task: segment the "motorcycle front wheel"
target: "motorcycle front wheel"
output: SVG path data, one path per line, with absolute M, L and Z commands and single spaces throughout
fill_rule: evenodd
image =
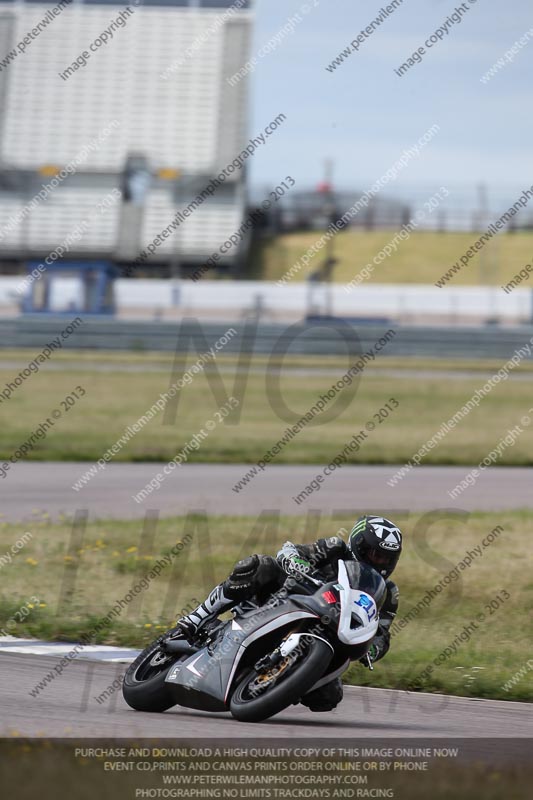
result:
M 326 642 L 316 637 L 302 634 L 303 647 L 299 645 L 295 658 L 288 657 L 274 668 L 259 672 L 254 668 L 248 669 L 238 683 L 231 697 L 230 706 L 231 715 L 238 720 L 248 722 L 258 722 L 273 716 L 297 701 L 308 692 L 326 670 L 333 656 L 331 648 Z

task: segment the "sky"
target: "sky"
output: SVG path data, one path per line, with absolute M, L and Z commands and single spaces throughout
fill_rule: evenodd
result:
M 461 3 L 453 0 L 406 0 L 332 74 L 325 67 L 387 6 L 387 0 L 307 0 L 308 13 L 302 13 L 303 0 L 256 0 L 252 56 L 298 12 L 301 20 L 272 53 L 261 58 L 251 78 L 251 136 L 283 111 L 288 120 L 254 157 L 250 176 L 254 186 L 273 183 L 291 174 L 301 186 L 316 185 L 322 177 L 326 157 L 335 159 L 335 184 L 340 188 L 367 188 L 435 123 L 442 129 L 419 157 L 411 162 L 396 182 L 395 193 L 411 187 L 447 185 L 474 186 L 485 182 L 493 192 L 512 196 L 517 188 L 533 184 L 533 123 L 531 90 L 533 69 L 533 5 L 530 0 L 511 0 L 506 4 L 493 0 L 465 0 L 468 10 L 460 23 L 449 27 L 449 34 L 401 77 L 393 72 L 439 28 Z M 528 30 L 532 37 L 511 62 L 485 85 L 479 79 Z

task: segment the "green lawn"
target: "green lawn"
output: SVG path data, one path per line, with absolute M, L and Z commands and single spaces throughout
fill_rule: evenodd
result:
M 0 404 L 0 459 L 8 459 L 54 409 L 61 408 L 60 401 L 80 384 L 87 391 L 84 397 L 62 415 L 26 456 L 33 460 L 96 460 L 121 437 L 126 427 L 135 423 L 170 385 L 171 363 L 161 363 L 158 371 L 110 372 L 77 369 L 74 362 L 69 370 L 52 372 L 45 367 L 25 381 L 9 399 Z M 276 455 L 275 463 L 328 463 L 368 421 L 374 422 L 376 427 L 362 444 L 360 450 L 349 455 L 349 463 L 404 463 L 484 384 L 492 368 L 453 381 L 446 374 L 388 375 L 382 371 L 390 362 L 383 358 L 377 367 L 366 367 L 356 393 L 341 415 L 321 425 L 309 424 Z M 241 400 L 242 415 L 237 426 L 215 420 L 218 407 L 205 374 L 197 375 L 191 385 L 184 388 L 175 418 L 160 413 L 126 443 L 115 457 L 117 461 L 169 461 L 210 419 L 216 425 L 189 458 L 192 462 L 255 462 L 282 437 L 289 422 L 282 414 L 271 380 L 259 362 L 250 373 Z M 512 377 L 495 388 L 475 409 L 426 456 L 423 463 L 471 465 L 482 460 L 533 405 L 530 380 L 518 381 Z M 298 416 L 303 415 L 336 380 L 333 374 L 320 375 L 294 369 L 285 371 L 281 380 L 282 401 Z M 513 446 L 503 449 L 499 464 L 529 465 L 533 463 L 532 429 L 526 429 Z M 220 376 L 229 395 L 234 391 L 235 362 L 228 361 Z M 400 405 L 381 423 L 373 416 L 393 397 Z M 0 370 L 0 387 L 17 375 L 19 367 Z M 158 362 L 148 353 L 138 363 L 152 366 Z M 336 361 L 339 378 L 350 365 Z
M 377 265 L 367 281 L 373 283 L 401 283 L 434 284 L 479 238 L 480 233 L 444 233 L 416 231 L 407 240 L 399 242 L 396 252 Z M 527 264 L 533 260 L 533 232 L 503 233 L 494 239 L 453 278 L 449 286 L 485 284 L 504 285 Z M 332 277 L 336 282 L 349 283 L 395 236 L 396 230 L 363 231 L 358 230 L 339 233 L 335 239 L 335 257 L 339 260 Z M 324 233 L 317 230 L 303 233 L 290 233 L 264 242 L 256 254 L 257 274 L 266 280 L 279 280 Z M 325 260 L 325 248 L 311 258 L 309 266 L 300 270 L 291 280 L 302 281 Z M 521 286 L 529 286 L 524 281 Z
M 0 554 L 6 553 L 27 530 L 33 537 L 1 571 L 0 627 L 17 636 L 34 636 L 52 640 L 75 641 L 88 632 L 166 555 L 177 541 L 188 542 L 177 557 L 94 639 L 111 644 L 143 646 L 168 627 L 182 610 L 203 600 L 214 584 L 224 579 L 237 559 L 254 552 L 274 553 L 286 539 L 301 543 L 349 529 L 354 520 L 322 518 L 317 532 L 306 518 L 195 517 L 158 520 L 155 531 L 142 533 L 142 522 L 89 522 L 83 537 L 66 522 L 52 523 L 45 517 L 23 526 L 3 523 L 0 528 Z M 400 619 L 499 524 L 503 529 L 456 581 L 443 589 L 428 606 L 393 637 L 391 651 L 372 673 L 355 664 L 345 678 L 355 684 L 531 701 L 531 671 L 521 677 L 508 692 L 502 687 L 532 658 L 528 629 L 533 611 L 533 584 L 530 576 L 533 557 L 527 544 L 533 523 L 531 511 L 494 514 L 473 514 L 463 521 L 451 516 L 431 523 L 414 514 L 394 518 L 405 532 L 406 548 L 395 575 L 401 594 Z M 429 664 L 460 634 L 464 626 L 484 612 L 487 619 L 455 653 L 424 679 L 420 677 Z M 486 605 L 505 590 L 511 597 L 490 615 Z M 23 622 L 7 623 L 28 600 L 33 606 Z M 428 551 L 423 550 L 426 529 Z

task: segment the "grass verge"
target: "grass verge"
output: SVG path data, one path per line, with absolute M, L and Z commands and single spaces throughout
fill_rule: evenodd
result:
M 187 456 L 193 462 L 254 463 L 282 437 L 288 425 L 307 412 L 351 364 L 337 362 L 337 374 L 293 370 L 282 370 L 278 391 L 272 372 L 259 367 L 252 369 L 245 380 L 233 360 L 219 376 L 222 383 L 214 384 L 212 374 L 200 374 L 180 392 L 179 407 L 169 418 L 161 411 L 122 447 L 115 457 L 116 461 L 169 461 L 211 420 L 216 423 L 198 448 Z M 348 458 L 348 463 L 403 463 L 478 391 L 493 372 L 466 374 L 453 381 L 446 373 L 424 372 L 426 362 L 419 362 L 420 374 L 402 374 L 402 366 L 409 362 L 378 359 L 379 368 L 367 366 L 356 384 L 342 390 L 340 401 L 346 404 L 343 413 L 326 423 L 319 416 L 304 428 L 276 456 L 275 463 L 329 463 L 352 436 L 373 421 L 376 428 Z M 30 460 L 97 461 L 156 401 L 171 383 L 171 366 L 152 373 L 138 368 L 134 372 L 77 370 L 49 372 L 45 368 L 28 378 L 0 407 L 0 460 L 8 459 L 55 409 L 63 409 L 62 415 L 26 455 Z M 494 388 L 475 410 L 429 452 L 422 463 L 470 465 L 481 461 L 532 406 L 529 380 L 515 380 L 516 370 L 508 381 Z M 532 431 L 526 429 L 513 446 L 502 449 L 499 465 L 529 465 L 533 464 Z M 237 425 L 215 420 L 215 413 L 224 400 L 221 385 L 241 399 L 241 415 Z M 87 393 L 66 411 L 60 402 L 80 384 Z M 378 421 L 374 416 L 392 396 L 401 404 L 389 416 Z M 16 377 L 17 371 L 0 369 L 0 386 Z M 242 395 L 234 387 L 238 376 L 246 381 Z M 397 365 L 400 373 L 389 375 L 382 368 Z M 317 366 L 311 358 L 299 366 Z M 327 412 L 339 402 L 339 396 L 328 405 Z M 212 387 L 217 389 L 219 401 L 215 400 Z M 139 363 L 150 364 L 150 356 Z

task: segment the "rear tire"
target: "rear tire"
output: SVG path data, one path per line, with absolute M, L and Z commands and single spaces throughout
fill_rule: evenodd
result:
M 150 663 L 160 649 L 160 638 L 143 651 L 128 668 L 125 674 L 122 688 L 123 696 L 127 704 L 135 710 L 147 712 L 162 712 L 176 705 L 171 688 L 164 682 L 169 670 L 179 659 L 171 657 L 161 662 L 160 667 L 150 667 Z
M 230 703 L 230 712 L 236 720 L 247 722 L 259 722 L 273 716 L 299 700 L 317 681 L 319 677 L 323 675 L 333 656 L 330 646 L 322 640 L 315 637 L 310 637 L 310 642 L 307 651 L 295 664 L 288 675 L 258 697 L 250 697 L 250 684 L 258 677 L 255 669 L 249 668 L 234 690 Z

